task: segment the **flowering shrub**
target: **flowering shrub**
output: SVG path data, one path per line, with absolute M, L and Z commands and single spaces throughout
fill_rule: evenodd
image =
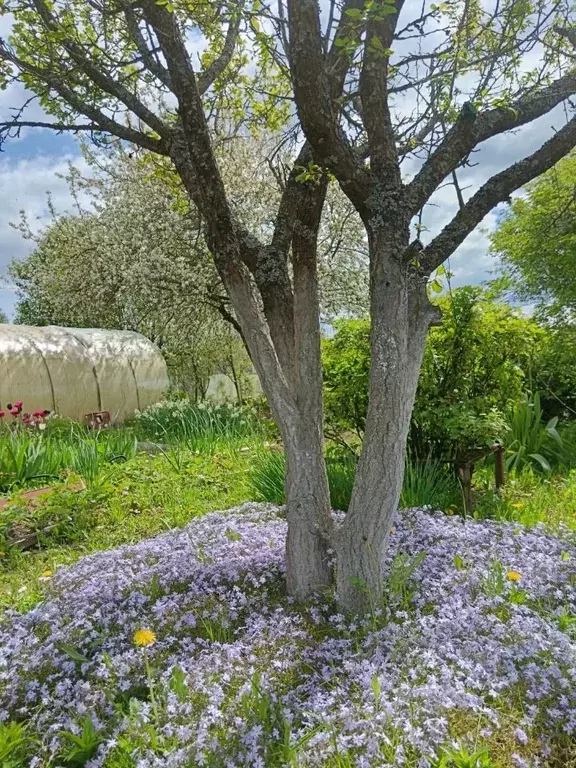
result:
M 572 630 L 576 616 L 576 550 L 570 541 L 547 535 L 544 531 L 488 522 L 468 522 L 420 510 L 402 512 L 395 524 L 388 560 L 387 602 L 366 619 L 351 621 L 335 612 L 328 598 L 299 610 L 283 594 L 283 559 L 286 525 L 274 507 L 249 504 L 227 513 L 215 513 L 140 544 L 92 555 L 53 575 L 52 597 L 27 614 L 8 614 L 0 627 L 0 723 L 28 721 L 28 734 L 36 740 L 27 766 L 65 763 L 72 737 L 85 743 L 90 768 L 133 765 L 143 768 L 182 766 L 419 766 L 453 765 L 447 754 L 467 754 L 466 733 L 507 750 L 498 765 L 554 765 L 554 749 L 576 729 L 576 645 Z M 486 749 L 475 743 L 469 750 L 484 755 L 482 765 L 491 765 Z M 454 722 L 464 724 L 455 735 Z

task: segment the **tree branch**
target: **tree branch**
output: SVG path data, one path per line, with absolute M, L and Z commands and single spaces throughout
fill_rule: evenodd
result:
M 52 74 L 34 66 L 22 61 L 9 50 L 0 38 L 0 60 L 7 61 L 14 64 L 21 71 L 31 74 L 54 91 L 79 114 L 83 115 L 99 126 L 100 130 L 161 155 L 168 155 L 168 149 L 163 139 L 159 140 L 115 121 L 96 108 L 88 104 L 80 98 L 74 90 L 66 85 Z M 0 124 L 0 131 L 4 130 L 13 121 Z M 52 127 L 50 123 L 42 127 Z M 60 130 L 59 126 L 53 130 Z
M 240 13 L 243 3 L 241 3 L 235 16 L 230 20 L 223 49 L 220 54 L 203 72 L 199 73 L 197 77 L 198 89 L 201 95 L 207 91 L 219 76 L 223 73 L 230 63 L 234 54 L 235 49 L 239 34 L 240 23 L 241 17 Z
M 167 69 L 162 65 L 160 61 L 154 58 L 153 52 L 148 46 L 140 28 L 138 19 L 131 6 L 127 5 L 124 11 L 128 31 L 142 58 L 142 60 L 150 72 L 168 89 L 172 89 L 170 75 Z
M 319 161 L 333 170 L 343 189 L 359 211 L 364 211 L 371 191 L 370 175 L 356 156 L 339 123 L 339 113 L 330 97 L 330 85 L 326 71 L 319 14 L 318 0 L 289 0 L 290 61 L 297 111 L 305 133 Z
M 371 21 L 367 28 L 359 87 L 363 120 L 367 135 L 371 165 L 379 179 L 388 186 L 397 188 L 401 186 L 401 178 L 393 126 L 389 107 L 388 90 L 389 66 L 389 56 L 386 52 L 392 44 L 397 23 L 403 4 L 403 0 L 397 0 L 395 7 L 397 12 L 380 19 Z
M 167 125 L 134 94 L 120 82 L 106 74 L 91 61 L 83 52 L 81 46 L 69 38 L 62 36 L 62 26 L 43 0 L 31 0 L 48 30 L 58 34 L 59 42 L 89 79 L 106 93 L 118 99 L 131 111 L 159 135 L 166 138 L 168 134 Z
M 509 105 L 489 110 L 475 117 L 464 109 L 457 121 L 412 181 L 406 186 L 411 215 L 415 215 L 425 203 L 444 178 L 454 171 L 478 144 L 494 136 L 526 124 L 547 113 L 557 105 L 576 92 L 576 72 L 570 72 L 536 93 L 531 93 Z
M 429 274 L 447 259 L 491 210 L 499 203 L 508 199 L 513 192 L 550 168 L 576 146 L 576 117 L 570 121 L 537 151 L 493 177 L 478 190 L 459 211 L 453 219 L 431 242 L 420 254 L 419 259 L 421 267 L 425 274 Z

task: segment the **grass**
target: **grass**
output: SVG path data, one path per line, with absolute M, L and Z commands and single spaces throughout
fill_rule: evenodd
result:
M 226 450 L 208 455 L 201 455 L 185 450 L 181 451 L 180 464 L 176 468 L 163 453 L 153 456 L 139 454 L 123 464 L 110 465 L 104 481 L 77 493 L 70 488 L 74 481 L 56 486 L 48 495 L 37 500 L 31 505 L 16 495 L 9 506 L 0 511 L 0 609 L 10 607 L 25 611 L 41 598 L 53 572 L 92 552 L 135 542 L 171 528 L 183 526 L 193 518 L 216 509 L 225 509 L 240 503 L 251 497 L 247 474 L 257 448 L 238 445 L 235 450 Z M 7 545 L 6 534 L 16 520 L 28 532 L 56 523 L 55 527 L 39 539 L 42 548 L 23 552 Z
M 402 507 L 430 506 L 436 509 L 446 509 L 457 504 L 460 498 L 459 487 L 455 477 L 441 464 L 434 462 L 425 462 L 415 463 L 407 462 L 400 503 Z M 285 459 L 282 451 L 259 451 L 251 472 L 250 483 L 254 499 L 279 504 L 284 503 L 284 477 Z M 326 460 L 332 507 L 345 512 L 349 506 L 355 477 L 355 462 L 352 458 L 328 456 Z
M 48 485 L 63 478 L 66 473 L 75 472 L 88 483 L 95 483 L 111 463 L 127 460 L 136 454 L 136 438 L 130 430 L 116 429 L 90 431 L 71 422 L 64 422 L 44 431 L 22 428 L 0 432 L 0 494 L 28 487 L 35 487 Z
M 163 401 L 136 415 L 133 425 L 136 434 L 140 440 L 182 445 L 190 450 L 209 453 L 225 445 L 233 444 L 239 441 L 261 438 L 263 433 L 262 427 L 255 413 L 247 406 L 234 406 L 227 404 L 197 404 L 186 400 Z

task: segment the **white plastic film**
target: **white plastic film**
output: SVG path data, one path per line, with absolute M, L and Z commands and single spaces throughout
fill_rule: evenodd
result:
M 51 326 L 46 327 L 0 324 L 0 407 L 5 408 L 8 403 L 21 400 L 27 413 L 46 408 L 66 417 L 83 420 L 85 414 L 97 411 L 109 411 L 113 421 L 122 421 L 131 416 L 137 408 L 142 409 L 162 398 L 169 384 L 165 361 L 157 347 L 144 337 L 134 332 L 93 329 L 76 329 Z

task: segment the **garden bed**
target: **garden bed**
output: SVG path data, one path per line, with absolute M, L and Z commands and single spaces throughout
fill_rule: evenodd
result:
M 226 513 L 215 513 L 142 543 L 92 555 L 55 574 L 49 599 L 28 613 L 6 615 L 0 630 L 0 722 L 27 721 L 25 765 L 66 764 L 80 740 L 91 768 L 208 765 L 282 766 L 431 766 L 456 749 L 469 756 L 485 749 L 482 766 L 568 765 L 575 756 L 570 740 L 576 726 L 576 645 L 572 632 L 576 619 L 576 553 L 570 533 L 554 538 L 538 528 L 467 521 L 421 510 L 402 512 L 395 525 L 389 559 L 388 600 L 365 621 L 349 621 L 335 611 L 329 596 L 301 610 L 284 597 L 283 553 L 286 524 L 274 507 L 250 504 Z

